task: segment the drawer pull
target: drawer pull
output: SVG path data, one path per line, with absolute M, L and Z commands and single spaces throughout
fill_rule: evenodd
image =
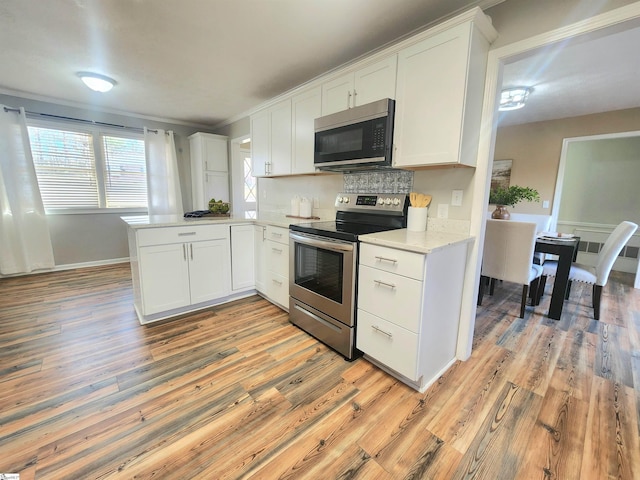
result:
M 196 235 L 196 232 L 194 231 L 190 232 L 188 232 L 178 233 L 178 236 L 187 236 Z
M 184 244 L 182 245 L 183 249 L 183 255 L 185 262 L 187 259 L 187 257 L 186 244 Z
M 276 253 L 280 254 L 284 251 L 283 250 L 278 248 L 272 247 L 272 251 Z
M 375 256 L 376 259 L 381 262 L 383 261 L 390 262 L 394 264 L 396 264 L 398 260 L 389 258 L 379 256 Z
M 282 286 L 283 282 L 275 279 L 272 279 L 272 282 L 280 286 Z
M 282 237 L 282 233 L 275 232 L 271 232 L 271 235 L 275 237 L 281 238 Z
M 379 286 L 385 286 L 395 290 L 396 286 L 396 285 L 388 283 L 378 280 L 374 280 L 374 284 L 375 283 Z
M 372 325 L 372 328 L 376 331 L 387 336 L 387 337 L 392 338 L 392 333 L 384 331 L 377 326 L 376 325 Z

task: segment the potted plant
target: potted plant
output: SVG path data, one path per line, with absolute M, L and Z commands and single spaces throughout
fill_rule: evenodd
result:
M 513 207 L 522 201 L 538 201 L 540 200 L 538 191 L 529 187 L 523 187 L 516 185 L 514 185 L 507 188 L 499 187 L 490 190 L 489 203 L 496 205 L 496 209 L 492 214 L 492 219 L 509 219 L 510 215 L 506 208 L 508 206 Z

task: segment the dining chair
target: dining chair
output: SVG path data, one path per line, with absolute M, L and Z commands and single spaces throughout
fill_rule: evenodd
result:
M 573 263 L 570 270 L 568 283 L 565 298 L 569 298 L 571 283 L 575 281 L 592 285 L 592 306 L 594 310 L 594 319 L 599 320 L 602 289 L 606 284 L 614 263 L 619 253 L 637 229 L 638 225 L 628 221 L 623 221 L 614 229 L 607 239 L 598 255 L 595 266 Z M 540 281 L 536 303 L 538 303 L 543 292 L 547 277 L 555 277 L 558 262 L 549 260 L 544 263 L 542 277 Z
M 509 220 L 498 220 L 488 219 L 486 225 L 484 247 L 482 261 L 480 286 L 477 305 L 481 305 L 485 285 L 489 279 L 497 279 L 522 285 L 522 293 L 520 313 L 520 318 L 524 317 L 527 295 L 531 287 L 531 299 L 537 298 L 537 291 L 538 281 L 542 273 L 542 267 L 533 263 L 533 255 L 535 246 L 536 224 L 531 222 L 521 222 Z
M 551 226 L 552 216 L 550 215 L 515 213 L 511 213 L 510 219 L 512 220 L 524 222 L 531 222 L 536 223 L 537 233 L 550 231 Z M 549 255 L 541 252 L 534 252 L 533 261 L 537 264 L 542 265 Z

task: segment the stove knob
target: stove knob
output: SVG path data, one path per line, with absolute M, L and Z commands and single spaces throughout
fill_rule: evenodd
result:
M 337 202 L 340 203 L 344 202 L 343 201 L 342 197 L 340 196 L 337 197 Z
M 393 199 L 393 204 L 394 206 L 398 206 L 400 203 L 400 201 L 397 197 Z
M 392 202 L 390 198 L 388 196 L 384 201 L 385 205 L 391 205 Z
M 382 197 L 378 197 L 377 201 L 378 205 L 383 205 L 384 203 L 384 199 Z
M 345 196 L 346 197 L 342 197 L 344 198 L 342 199 L 344 203 L 349 203 L 350 201 L 349 197 Z

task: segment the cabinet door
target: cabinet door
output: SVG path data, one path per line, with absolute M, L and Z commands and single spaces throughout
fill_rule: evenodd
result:
M 266 226 L 256 225 L 255 227 L 255 282 L 256 290 L 266 295 L 267 292 L 266 287 L 267 265 L 266 248 L 267 243 L 266 238 Z
M 398 66 L 394 144 L 396 149 L 394 153 L 394 165 L 399 166 L 413 166 L 458 163 L 465 101 L 465 93 L 470 24 L 463 24 L 429 38 L 401 51 L 398 58 Z
M 238 290 L 254 288 L 255 284 L 255 277 L 254 272 L 255 266 L 254 225 L 232 225 L 230 229 L 231 231 L 231 262 L 232 284 L 232 290 Z
M 267 175 L 267 164 L 270 160 L 271 136 L 271 124 L 269 111 L 265 110 L 251 116 L 250 122 L 251 124 L 251 151 L 252 171 L 254 176 L 258 177 Z
M 175 244 L 157 245 L 139 248 L 140 276 L 142 294 L 143 314 L 149 315 L 186 306 L 191 303 L 190 296 L 187 243 L 182 243 Z
M 230 257 L 228 239 L 219 239 L 188 243 L 190 296 L 192 304 L 203 302 L 223 297 L 229 294 L 230 276 Z
M 353 105 L 357 106 L 362 105 L 386 98 L 390 98 L 394 99 L 396 94 L 397 58 L 397 54 L 355 72 L 354 79 Z
M 322 85 L 322 116 L 326 115 L 347 109 L 352 106 L 351 99 L 353 90 L 354 80 L 353 72 L 348 74 L 327 82 Z
M 208 209 L 208 203 L 213 197 L 217 200 L 221 200 L 225 202 L 229 202 L 229 188 L 228 173 L 222 172 L 206 171 L 204 174 L 204 209 Z
M 321 87 L 317 87 L 306 92 L 299 94 L 292 98 L 292 156 L 291 173 L 296 174 L 312 173 L 315 171 L 314 164 L 314 120 L 321 116 Z
M 204 170 L 223 172 L 228 172 L 228 154 L 227 137 L 216 135 L 202 135 L 203 149 Z
M 271 108 L 271 168 L 267 173 L 271 175 L 286 175 L 291 173 L 292 124 L 291 111 L 291 99 L 287 99 Z

